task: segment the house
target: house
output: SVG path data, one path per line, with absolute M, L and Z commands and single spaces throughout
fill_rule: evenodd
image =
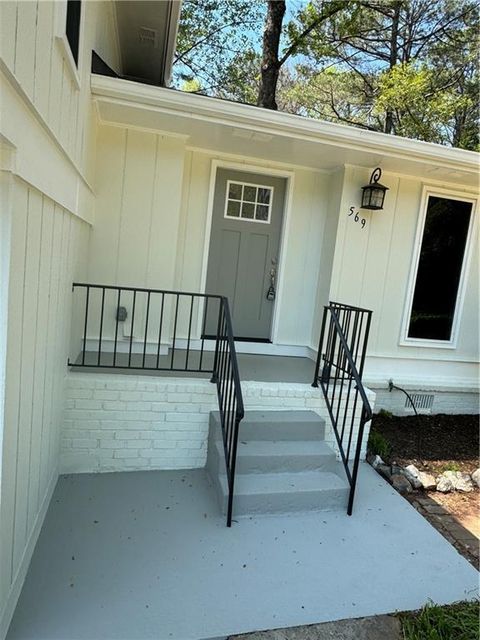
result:
M 239 401 L 232 351 L 238 352 L 243 395 L 247 410 L 310 409 L 330 418 L 321 390 L 312 388 L 324 307 L 331 300 L 346 306 L 327 317 L 326 354 L 343 359 L 351 383 L 353 374 L 342 342 L 327 342 L 340 317 L 354 366 L 362 372 L 367 323 L 359 325 L 365 309 L 373 311 L 362 381 L 371 405 L 399 413 L 413 410 L 402 392 L 389 386 L 403 387 L 424 410 L 447 413 L 478 412 L 478 156 L 471 152 L 374 133 L 167 89 L 180 7 L 179 2 L 69 2 L 0 2 L 1 56 L 0 416 L 1 420 L 0 593 L 2 631 L 7 629 L 59 473 L 94 471 L 199 467 L 206 463 L 209 412 L 219 406 L 209 377 L 195 377 L 191 369 L 210 371 L 221 377 L 220 399 L 232 422 L 227 429 L 239 428 L 229 403 Z M 108 369 L 118 355 L 117 366 L 169 362 L 165 368 L 185 370 L 182 378 L 124 375 Z M 378 166 L 387 190 L 382 209 L 362 209 L 362 189 Z M 368 428 L 368 414 L 356 414 L 350 399 L 340 395 L 329 404 L 344 415 L 358 415 L 354 428 Z M 149 421 L 157 430 L 142 429 L 148 442 L 141 448 L 132 427 Z M 223 300 L 229 298 L 235 346 Z M 203 294 L 211 294 L 210 311 Z

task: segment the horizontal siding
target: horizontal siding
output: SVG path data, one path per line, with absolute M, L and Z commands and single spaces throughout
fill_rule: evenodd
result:
M 19 180 L 13 184 L 13 193 L 10 241 L 10 277 L 8 298 L 7 373 L 5 392 L 5 424 L 3 442 L 0 518 L 0 601 L 4 607 L 22 563 L 22 559 L 44 499 L 57 471 L 65 368 L 70 325 L 71 283 L 74 277 L 83 277 L 82 264 L 87 253 L 88 225 L 56 205 L 39 192 Z M 2 252 L 7 248 L 8 238 L 3 238 Z

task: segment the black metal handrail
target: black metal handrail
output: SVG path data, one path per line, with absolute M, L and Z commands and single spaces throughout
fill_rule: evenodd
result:
M 324 309 L 313 387 L 321 386 L 345 471 L 350 487 L 347 512 L 350 516 L 352 512 L 365 424 L 372 419 L 372 411 L 362 381 L 372 311 L 334 302 L 330 302 Z M 356 443 L 352 441 L 358 424 Z
M 216 383 L 221 427 L 225 456 L 228 486 L 229 491 L 227 513 L 227 526 L 231 527 L 232 517 L 237 448 L 240 423 L 244 416 L 244 407 L 237 360 L 234 341 L 231 317 L 227 298 L 223 296 L 219 313 L 214 368 L 214 372 L 211 381 Z
M 77 329 L 72 336 L 76 347 L 75 359 L 67 361 L 70 366 L 80 367 L 185 372 L 213 374 L 213 356 L 205 349 L 209 324 L 215 326 L 222 304 L 222 296 L 216 295 L 146 288 L 85 283 L 72 283 L 73 291 L 80 290 L 85 292 L 85 299 L 76 299 L 78 313 L 74 313 L 74 318 L 77 322 Z
M 216 386 L 229 492 L 226 524 L 231 527 L 232 517 L 235 473 L 239 425 L 245 413 L 228 300 L 225 296 L 178 291 L 86 283 L 73 283 L 72 289 L 85 295 L 75 299 L 72 328 L 75 356 L 68 360 L 69 367 L 146 370 L 156 372 L 167 371 L 209 374 Z M 214 348 L 210 346 L 213 338 Z

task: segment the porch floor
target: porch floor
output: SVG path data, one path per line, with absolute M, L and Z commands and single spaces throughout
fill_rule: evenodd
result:
M 8 635 L 8 640 L 82 640 L 119 639 L 194 640 L 216 638 L 253 630 L 287 627 L 417 608 L 430 599 L 441 604 L 477 595 L 478 575 L 474 568 L 401 497 L 368 466 L 362 465 L 354 514 L 350 519 L 343 511 L 239 519 L 227 530 L 204 470 L 90 474 L 61 477 L 55 491 Z
M 315 362 L 306 357 L 237 353 L 237 357 L 241 381 L 286 382 L 291 382 L 303 384 L 312 382 L 315 368 Z M 153 369 L 135 369 L 121 368 L 121 364 L 126 364 L 128 360 L 128 354 L 119 353 L 116 357 L 117 366 L 115 369 L 104 367 L 80 367 L 72 366 L 72 371 L 112 373 L 116 371 L 122 374 L 181 377 L 182 376 L 208 378 L 210 374 L 191 371 L 159 371 L 154 369 L 156 362 L 156 356 L 146 354 L 144 365 Z M 186 359 L 186 350 L 176 349 L 174 356 L 175 366 L 184 367 Z M 213 352 L 205 351 L 201 364 L 204 368 L 213 367 Z M 96 364 L 98 360 L 98 352 L 85 352 L 85 364 Z M 189 357 L 189 367 L 198 366 L 199 352 L 192 351 Z M 142 366 L 143 355 L 139 354 L 132 354 L 131 359 L 132 366 Z M 168 354 L 160 357 L 160 366 L 169 367 L 171 362 L 171 350 Z M 101 353 L 101 362 L 113 362 L 113 354 Z M 81 362 L 81 357 L 77 356 L 77 363 Z

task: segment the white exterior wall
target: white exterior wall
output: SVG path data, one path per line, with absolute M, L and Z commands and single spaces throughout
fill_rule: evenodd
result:
M 182 139 L 149 132 L 110 126 L 99 126 L 95 190 L 97 194 L 95 224 L 92 234 L 89 267 L 89 281 L 104 284 L 172 289 L 200 292 L 205 288 L 202 279 L 205 273 L 205 244 L 209 241 L 208 212 L 213 161 L 229 163 L 227 159 L 210 153 L 189 150 Z M 284 225 L 285 242 L 279 269 L 279 294 L 277 298 L 275 344 L 311 347 L 312 326 L 315 316 L 315 293 L 321 270 L 329 273 L 332 258 L 331 249 L 334 244 L 334 228 L 326 226 L 329 195 L 329 175 L 295 167 L 290 171 L 291 195 Z M 244 158 L 238 168 L 245 166 L 245 170 L 265 169 L 265 165 Z
M 65 417 L 62 438 L 61 471 L 65 473 L 202 468 L 206 463 L 210 411 L 218 411 L 215 385 L 206 380 L 109 374 L 82 374 L 74 372 L 68 374 L 66 384 Z M 325 440 L 338 452 L 334 436 L 321 390 L 304 384 L 242 381 L 242 391 L 246 410 L 313 410 L 325 420 Z M 369 427 L 368 423 L 361 456 L 365 456 Z M 367 389 L 368 400 L 374 406 L 375 394 Z M 352 456 L 355 449 L 357 435 L 355 431 L 352 441 Z
M 278 345 L 310 346 L 310 339 L 314 317 L 316 284 L 319 278 L 321 260 L 323 256 L 322 244 L 325 240 L 327 211 L 329 192 L 329 176 L 324 173 L 292 167 L 290 176 L 291 198 L 285 202 L 287 206 L 283 223 L 283 236 L 277 281 L 278 289 L 275 312 L 277 319 L 273 342 Z M 204 267 L 204 248 L 208 238 L 208 201 L 212 162 L 216 161 L 228 167 L 232 160 L 221 156 L 205 152 L 189 151 L 187 155 L 183 194 L 181 228 L 177 261 L 177 282 L 180 289 L 196 291 L 201 290 Z M 234 160 L 235 167 L 241 171 L 244 166 L 246 171 L 264 170 L 269 167 L 275 170 L 286 169 L 274 164 L 263 163 L 244 158 Z M 334 235 L 328 239 L 333 243 Z
M 118 127 L 100 126 L 98 130 L 95 186 L 96 196 L 96 215 L 90 248 L 89 281 L 104 284 L 172 289 L 174 285 L 176 253 L 180 212 L 185 149 L 183 142 L 177 139 L 136 130 L 129 130 Z
M 415 240 L 421 208 L 422 189 L 427 183 L 409 177 L 387 174 L 382 175 L 382 182 L 389 187 L 383 211 L 361 211 L 360 215 L 367 221 L 364 229 L 348 215 L 350 206 L 358 207 L 362 186 L 368 182 L 369 174 L 366 170 L 347 167 L 340 206 L 337 236 L 330 293 L 330 299 L 371 309 L 373 313 L 364 381 L 372 388 L 385 388 L 390 378 L 398 385 L 407 385 L 411 389 L 452 389 L 467 392 L 478 391 L 479 369 L 479 345 L 478 220 L 475 225 L 472 240 L 472 255 L 466 276 L 465 298 L 461 310 L 457 345 L 453 348 L 402 345 L 402 323 L 407 303 L 409 277 L 415 250 Z M 439 187 L 454 194 L 462 191 L 459 187 L 433 183 L 426 186 Z M 465 195 L 476 197 L 471 191 L 464 190 Z
M 0 2 L 0 89 L 2 102 L 0 176 L 1 197 L 0 358 L 0 449 L 1 457 L 0 512 L 0 637 L 4 637 L 13 612 L 58 474 L 60 434 L 63 406 L 64 380 L 70 325 L 71 281 L 85 275 L 93 196 L 86 170 L 95 140 L 89 81 L 91 48 L 96 49 L 114 67 L 118 66 L 112 7 L 108 2 L 83 3 L 78 76 L 71 72 L 56 34 L 61 34 L 59 16 L 66 3 L 43 1 L 9 2 Z

